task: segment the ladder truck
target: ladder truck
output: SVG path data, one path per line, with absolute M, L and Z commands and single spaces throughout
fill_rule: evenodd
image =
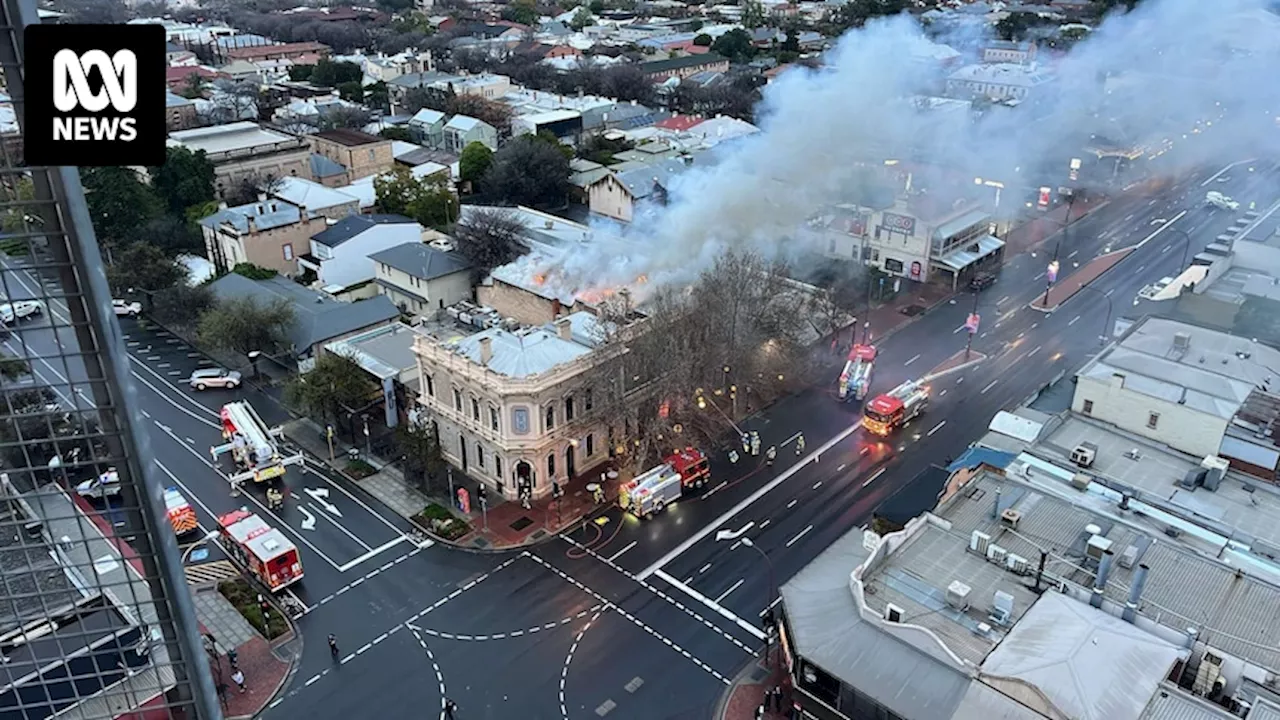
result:
M 236 401 L 224 405 L 220 414 L 224 444 L 212 447 L 211 451 L 215 462 L 221 456 L 229 453 L 235 462 L 236 472 L 228 477 L 230 484 L 237 486 L 250 479 L 258 483 L 283 476 L 287 466 L 303 463 L 304 459 L 300 452 L 287 457 L 282 454 L 279 439 L 283 434 L 282 428 L 269 428 L 247 401 Z
M 708 460 L 703 453 L 691 446 L 667 457 L 664 463 L 634 478 L 619 488 L 619 503 L 622 508 L 643 519 L 647 519 L 657 514 L 681 497 L 687 488 L 703 488 L 710 477 Z
M 914 380 L 908 380 L 889 391 L 876 397 L 865 405 L 862 426 L 872 433 L 884 437 L 921 415 L 928 409 L 930 394 L 930 383 L 937 379 L 971 366 L 973 362 L 967 362 L 941 371 L 932 373 Z
M 853 400 L 862 401 L 868 393 L 877 352 L 874 346 L 858 344 L 852 348 L 839 379 L 838 398 L 843 402 L 849 402 Z

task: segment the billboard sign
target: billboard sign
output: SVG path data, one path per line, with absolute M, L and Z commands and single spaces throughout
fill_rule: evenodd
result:
M 887 212 L 883 214 L 882 227 L 893 233 L 899 233 L 907 235 L 914 235 L 915 227 L 915 218 L 910 216 L 900 215 Z

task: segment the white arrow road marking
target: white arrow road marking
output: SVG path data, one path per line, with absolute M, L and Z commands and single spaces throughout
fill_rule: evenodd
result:
M 298 504 L 297 509 L 305 516 L 300 526 L 304 530 L 314 530 L 316 523 L 316 519 L 306 508 Z
M 336 506 L 328 502 L 324 498 L 328 498 L 329 492 L 326 488 L 305 488 L 304 492 L 310 496 L 328 512 L 333 515 L 340 518 L 342 514 Z

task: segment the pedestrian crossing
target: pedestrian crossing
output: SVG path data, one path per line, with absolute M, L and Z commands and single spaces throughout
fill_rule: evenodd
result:
M 186 566 L 185 570 L 188 584 L 192 586 L 199 586 L 215 584 L 227 580 L 239 578 L 241 573 L 231 562 L 223 560 L 209 562 Z

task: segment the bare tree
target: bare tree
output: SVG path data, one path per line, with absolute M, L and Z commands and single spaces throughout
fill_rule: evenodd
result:
M 455 227 L 453 234 L 458 243 L 458 250 L 470 263 L 481 278 L 494 268 L 510 263 L 529 250 L 523 238 L 526 227 L 511 211 L 499 208 L 470 211 Z

